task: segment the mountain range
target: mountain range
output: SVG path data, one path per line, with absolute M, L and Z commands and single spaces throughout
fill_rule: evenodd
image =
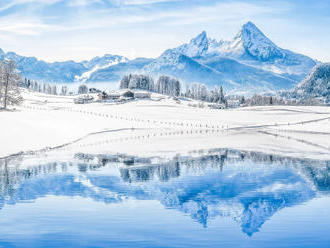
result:
M 237 35 L 230 41 L 216 40 L 208 37 L 205 31 L 199 34 L 188 43 L 175 48 L 168 49 L 156 59 L 144 58 L 139 58 L 131 60 L 123 56 L 107 54 L 101 57 L 96 57 L 88 61 L 77 62 L 71 61 L 47 63 L 34 57 L 25 57 L 12 52 L 5 53 L 0 48 L 0 59 L 9 58 L 15 60 L 23 76 L 33 80 L 37 80 L 45 82 L 67 83 L 78 82 L 117 82 L 127 73 L 145 73 L 156 77 L 163 74 L 175 77 L 185 83 L 203 83 L 208 86 L 221 85 L 227 90 L 246 92 L 266 92 L 283 89 L 290 89 L 303 79 L 318 62 L 311 58 L 280 48 L 264 35 L 251 21 L 242 26 Z

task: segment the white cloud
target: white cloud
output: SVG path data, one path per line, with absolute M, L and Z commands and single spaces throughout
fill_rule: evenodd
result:
M 102 0 L 70 0 L 72 1 L 68 1 L 67 5 L 71 7 L 85 6 L 96 3 L 103 3 Z
M 123 0 L 119 2 L 126 5 L 140 5 L 153 4 L 157 3 L 172 2 L 178 2 L 183 0 Z
M 284 31 L 290 28 L 294 31 L 300 29 L 301 23 L 290 22 L 289 18 L 294 8 L 290 2 L 266 2 L 262 4 L 244 1 L 206 1 L 202 4 L 198 2 L 176 5 L 175 3 L 168 5 L 165 9 L 153 4 L 158 3 L 184 1 L 182 0 L 70 0 L 66 1 L 62 0 L 8 0 L 7 4 L 0 5 L 0 10 L 20 4 L 32 3 L 30 7 L 16 13 L 8 13 L 0 18 L 0 32 L 2 44 L 1 48 L 24 52 L 29 50 L 29 54 L 35 54 L 51 60 L 62 57 L 83 58 L 87 53 L 91 56 L 96 53 L 101 56 L 102 51 L 110 51 L 130 57 L 139 56 L 145 56 L 154 57 L 159 55 L 164 49 L 178 45 L 189 40 L 192 36 L 205 29 L 212 37 L 229 39 L 237 32 L 240 25 L 249 20 L 254 21 L 276 43 L 285 48 L 297 47 L 297 41 L 305 35 Z M 317 54 L 317 45 L 307 46 L 311 49 L 304 48 L 305 43 L 298 41 L 302 48 L 298 51 L 310 55 Z M 58 2 L 63 2 L 62 8 L 66 10 L 55 9 L 51 5 Z M 319 35 L 315 34 L 315 44 L 321 44 Z M 42 43 L 47 43 L 43 49 L 39 48 Z M 100 5 L 91 3 L 107 3 L 113 3 Z M 284 22 L 278 22 L 281 17 Z M 48 44 L 53 44 L 50 50 Z M 43 10 L 49 10 L 44 13 Z M 326 37 L 326 41 L 330 40 Z
M 2 4 L 2 6 L 0 6 L 0 12 L 8 9 L 18 5 L 27 4 L 33 4 L 33 3 L 45 5 L 54 4 L 63 0 L 10 0 Z
M 50 26 L 43 23 L 40 20 L 30 19 L 15 18 L 11 17 L 13 18 L 8 18 L 4 20 L 0 21 L 0 31 L 3 33 L 7 33 L 15 35 L 26 35 L 30 36 L 31 35 L 33 36 L 41 34 L 42 30 L 46 30 L 51 27 Z

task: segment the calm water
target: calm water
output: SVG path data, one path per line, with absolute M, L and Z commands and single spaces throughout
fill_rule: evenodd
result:
M 292 159 L 256 153 L 251 153 L 229 150 L 216 149 L 209 151 L 201 151 L 190 156 L 178 156 L 173 159 L 134 157 L 106 154 L 102 155 L 84 154 L 76 154 L 66 159 L 59 157 L 55 159 L 45 158 L 41 159 L 21 158 L 0 161 L 0 247 L 188 247 L 330 247 L 330 162 Z

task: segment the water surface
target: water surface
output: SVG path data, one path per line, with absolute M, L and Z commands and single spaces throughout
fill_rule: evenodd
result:
M 193 247 L 329 247 L 330 241 L 330 161 L 323 161 L 294 159 L 258 153 L 221 149 L 192 152 L 190 156 L 177 156 L 173 158 L 151 157 L 133 157 L 122 154 L 87 154 L 77 153 L 71 156 L 51 158 L 33 159 L 24 157 L 0 160 L 0 247 L 7 247 Z

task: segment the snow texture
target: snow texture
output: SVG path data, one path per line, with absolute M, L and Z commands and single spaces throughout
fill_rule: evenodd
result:
M 134 155 L 171 153 L 175 154 L 193 150 L 217 148 L 231 148 L 266 152 L 300 157 L 321 158 L 329 158 L 330 136 L 330 108 L 313 106 L 271 106 L 242 108 L 223 110 L 191 107 L 192 104 L 203 106 L 205 104 L 189 99 L 174 100 L 170 97 L 153 93 L 150 99 L 132 101 L 124 104 L 118 104 L 111 102 L 96 102 L 88 104 L 73 104 L 73 97 L 63 96 L 53 96 L 40 93 L 26 92 L 22 93 L 26 102 L 16 111 L 5 111 L 0 112 L 1 117 L 0 128 L 7 131 L 1 133 L 0 139 L 7 141 L 0 144 L 0 157 L 6 156 L 24 151 L 42 150 L 48 147 L 78 148 L 83 152 L 91 152 L 94 148 L 99 152 L 119 152 L 124 150 L 128 154 Z
M 315 66 L 307 77 L 299 84 L 294 88 L 293 93 L 294 96 L 300 98 L 305 98 L 303 99 L 314 97 L 324 98 L 326 102 L 330 103 L 330 63 L 326 63 L 324 64 L 320 64 Z

